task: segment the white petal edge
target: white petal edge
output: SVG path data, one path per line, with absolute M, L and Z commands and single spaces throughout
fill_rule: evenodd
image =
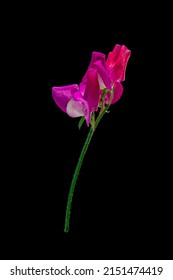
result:
M 67 105 L 66 110 L 67 114 L 71 117 L 75 118 L 76 117 L 84 116 L 85 114 L 85 107 L 81 102 L 73 100 L 74 99 L 70 99 L 70 100 Z
M 106 87 L 100 75 L 98 73 L 98 80 L 100 88 L 106 88 Z

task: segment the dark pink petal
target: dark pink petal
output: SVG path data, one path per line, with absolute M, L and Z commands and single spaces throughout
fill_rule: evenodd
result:
M 112 52 L 109 52 L 106 62 L 106 66 L 111 68 L 113 67 L 115 63 L 118 58 L 121 48 L 121 46 L 117 44 L 116 44 Z
M 113 51 L 109 53 L 106 63 L 106 65 L 108 68 L 110 77 L 113 82 L 119 81 L 121 82 L 125 80 L 125 73 L 128 60 L 131 54 L 131 51 L 127 49 L 128 48 L 123 45 L 121 46 L 119 45 L 115 45 L 115 47 Z
M 57 105 L 62 111 L 66 112 L 66 108 L 68 103 L 72 97 L 73 93 L 79 90 L 79 86 L 77 84 L 73 84 L 73 85 L 64 86 L 60 87 L 53 87 L 52 90 L 52 95 L 54 100 Z
M 97 111 L 100 98 L 101 93 L 98 80 L 98 71 L 95 69 L 91 70 L 89 70 L 87 74 L 87 80 L 86 87 L 84 95 L 85 100 L 88 102 L 89 106 L 91 112 Z
M 114 85 L 114 93 L 113 98 L 111 104 L 115 103 L 121 98 L 123 91 L 123 87 L 121 83 L 120 82 L 116 82 Z M 110 93 L 108 93 L 106 97 L 106 102 L 108 105 L 110 98 Z
M 84 93 L 84 97 L 81 93 L 82 92 L 75 92 L 73 95 L 73 99 L 76 101 L 80 102 L 84 105 L 86 109 L 85 113 L 85 117 L 87 125 L 89 126 L 91 114 L 91 112 L 93 112 L 97 111 L 101 93 L 98 80 L 98 73 L 97 69 L 89 69 L 87 72 L 86 78 L 85 81 L 86 85 Z M 82 90 L 84 87 L 82 82 L 82 84 Z M 81 89 L 81 84 L 80 87 Z
M 103 87 L 108 89 L 111 90 L 112 88 L 111 77 L 110 79 L 109 73 L 107 69 L 103 63 L 102 61 L 98 61 L 94 63 L 94 65 L 98 72 L 98 78 L 100 87 Z
M 123 91 L 123 87 L 121 83 L 120 82 L 116 82 L 114 85 L 114 94 L 112 102 L 112 104 L 116 102 L 121 98 Z
M 96 68 L 94 67 L 94 63 L 99 62 L 97 61 L 101 61 L 105 66 L 105 54 L 98 52 L 93 52 L 92 55 L 91 60 L 85 75 L 84 76 L 82 80 L 82 82 L 86 83 L 87 78 L 87 74 L 88 70 Z
M 92 55 L 91 61 L 86 73 L 82 80 L 83 83 L 86 83 L 87 78 L 87 74 L 89 70 L 92 70 L 97 69 L 98 73 L 98 77 L 100 82 L 100 86 L 103 86 L 111 90 L 111 80 L 109 76 L 108 70 L 107 69 L 105 61 L 105 55 L 101 53 L 97 52 L 93 52 Z

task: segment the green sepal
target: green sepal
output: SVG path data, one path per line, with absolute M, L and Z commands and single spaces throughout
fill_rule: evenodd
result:
M 93 129 L 94 129 L 95 123 L 95 113 L 93 112 L 91 113 L 90 124 Z
M 85 120 L 85 117 L 83 115 L 80 119 L 79 124 L 78 122 L 78 127 L 80 131 L 81 127 Z

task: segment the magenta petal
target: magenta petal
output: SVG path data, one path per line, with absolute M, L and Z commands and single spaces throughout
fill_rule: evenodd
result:
M 101 93 L 98 81 L 98 73 L 97 69 L 89 69 L 87 72 L 85 81 L 86 85 L 85 87 L 84 96 L 83 96 L 81 92 L 75 92 L 73 95 L 73 99 L 76 101 L 80 102 L 84 105 L 86 109 L 85 113 L 85 117 L 87 125 L 89 126 L 91 114 L 91 112 L 93 112 L 97 111 Z M 84 89 L 84 84 L 83 82 L 80 86 L 80 88 Z
M 121 97 L 123 92 L 123 87 L 121 83 L 120 82 L 116 82 L 114 85 L 114 94 L 112 102 L 112 104 L 117 102 Z
M 60 87 L 53 87 L 52 90 L 52 95 L 54 100 L 57 105 L 62 111 L 66 112 L 66 108 L 68 103 L 72 97 L 73 93 L 79 90 L 79 86 L 77 84 L 73 84 L 73 85 L 64 86 Z
M 98 72 L 95 68 L 94 70 L 89 70 L 87 74 L 87 80 L 85 92 L 84 97 L 87 102 L 88 102 L 89 106 L 91 112 L 97 111 L 100 98 L 101 93 L 100 90 L 98 79 Z
M 106 68 L 105 55 L 103 53 L 97 52 L 93 52 L 92 55 L 91 61 L 86 73 L 82 80 L 83 83 L 86 83 L 87 79 L 87 74 L 89 70 L 92 70 L 97 69 L 98 73 L 98 78 L 100 85 L 100 87 L 105 87 L 111 90 L 112 85 L 111 82 L 111 81 L 107 67 Z
M 81 82 L 79 85 L 79 91 L 82 96 L 84 96 L 85 89 L 86 87 L 86 83 Z
M 103 53 L 97 52 L 93 52 L 92 55 L 92 57 L 88 68 L 85 75 L 84 76 L 82 80 L 82 82 L 86 83 L 87 78 L 87 74 L 88 70 L 93 69 L 95 68 L 94 64 L 99 61 L 103 63 L 106 69 L 105 60 L 105 55 Z
M 114 85 L 114 93 L 113 98 L 111 104 L 115 103 L 121 98 L 123 91 L 123 87 L 121 83 L 120 82 L 116 82 Z M 108 104 L 110 99 L 110 93 L 108 93 L 106 97 L 106 104 Z
M 119 81 L 121 82 L 125 80 L 125 73 L 128 60 L 131 54 L 131 51 L 127 49 L 128 48 L 123 45 L 121 47 L 120 45 L 116 45 L 113 51 L 109 53 L 106 63 L 106 64 L 108 68 L 110 77 L 113 82 Z
M 107 69 L 105 63 L 102 63 L 104 62 L 100 60 L 100 61 L 95 62 L 94 65 L 98 72 L 99 77 L 99 81 L 101 79 L 102 82 L 100 84 L 101 87 L 104 87 L 110 90 L 112 89 L 112 85 L 108 70 Z

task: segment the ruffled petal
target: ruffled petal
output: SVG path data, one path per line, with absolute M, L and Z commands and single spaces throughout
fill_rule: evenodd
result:
M 52 90 L 52 95 L 55 102 L 60 109 L 66 113 L 66 108 L 68 103 L 72 97 L 74 93 L 75 92 L 79 90 L 79 86 L 77 84 L 73 84 L 73 85 L 64 86 L 60 87 L 53 87 Z
M 131 54 L 131 52 L 126 46 L 122 45 L 123 46 L 117 45 L 115 45 L 115 47 L 113 51 L 109 53 L 108 57 L 106 61 L 106 65 L 108 68 L 110 77 L 113 82 L 119 81 L 121 82 L 125 80 L 125 75 L 127 63 L 129 58 Z

